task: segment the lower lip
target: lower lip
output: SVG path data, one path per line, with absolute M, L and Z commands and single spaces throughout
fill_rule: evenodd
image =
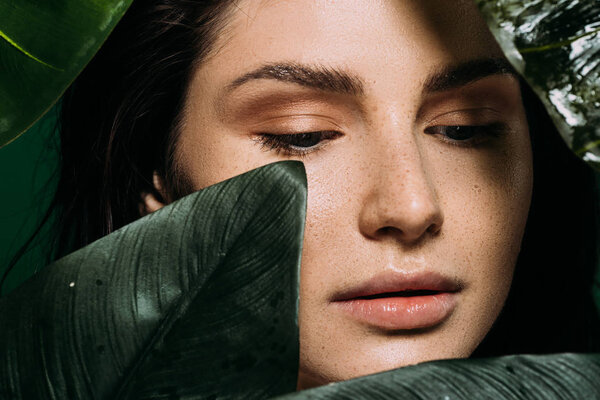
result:
M 335 302 L 334 304 L 360 321 L 376 327 L 388 330 L 406 330 L 428 328 L 433 327 L 441 323 L 449 317 L 456 306 L 456 294 L 451 292 L 443 292 L 432 295 L 405 297 L 395 297 L 372 299 L 353 299 Z

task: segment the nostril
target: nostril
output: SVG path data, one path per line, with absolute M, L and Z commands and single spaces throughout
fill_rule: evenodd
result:
M 388 235 L 393 233 L 394 232 L 398 232 L 400 231 L 396 228 L 392 227 L 384 227 L 380 229 L 379 228 L 380 233 L 384 235 Z
M 378 239 L 382 239 L 388 237 L 395 237 L 397 241 L 398 240 L 401 240 L 405 238 L 405 233 L 401 230 L 393 226 L 385 226 L 378 229 L 373 237 L 373 238 Z
M 433 235 L 438 234 L 441 230 L 441 224 L 432 224 L 427 228 L 426 232 L 427 232 Z

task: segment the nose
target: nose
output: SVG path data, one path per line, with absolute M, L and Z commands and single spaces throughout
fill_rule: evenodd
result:
M 440 232 L 444 218 L 435 188 L 430 178 L 432 168 L 428 168 L 427 161 L 422 157 L 418 144 L 413 137 L 395 146 L 381 146 L 377 152 L 378 156 L 373 157 L 368 167 L 370 179 L 365 184 L 368 189 L 364 196 L 359 217 L 359 228 L 362 234 L 368 238 L 380 240 L 389 238 L 409 244 L 417 242 L 429 235 L 434 235 Z

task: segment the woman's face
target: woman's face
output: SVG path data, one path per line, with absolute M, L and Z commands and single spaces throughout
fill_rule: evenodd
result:
M 530 141 L 517 78 L 502 69 L 503 55 L 470 0 L 240 0 L 232 11 L 210 57 L 196 69 L 187 95 L 176 160 L 195 189 L 199 189 L 277 160 L 301 159 L 308 175 L 308 205 L 300 281 L 300 389 L 434 359 L 468 357 L 489 331 L 507 296 L 527 217 L 532 187 L 532 166 Z

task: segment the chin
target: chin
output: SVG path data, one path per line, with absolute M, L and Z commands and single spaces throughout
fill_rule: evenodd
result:
M 481 340 L 477 337 L 467 337 L 463 329 L 451 324 L 433 329 L 418 329 L 410 331 L 390 332 L 373 332 L 360 338 L 351 334 L 344 338 L 340 335 L 334 340 L 329 341 L 330 346 L 320 346 L 316 349 L 302 348 L 298 386 L 300 390 L 346 380 L 430 361 L 446 359 L 468 358 L 475 349 Z

